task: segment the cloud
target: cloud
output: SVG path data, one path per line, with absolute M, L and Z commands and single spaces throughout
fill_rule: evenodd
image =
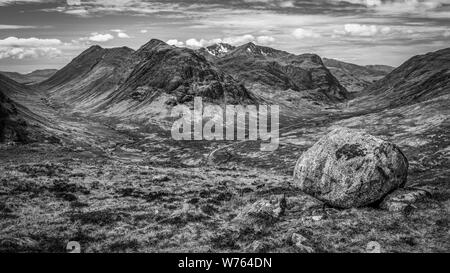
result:
M 148 32 L 148 30 L 144 29 L 140 31 L 140 33 L 144 33 L 144 34 Z
M 131 37 L 127 34 L 123 32 L 121 32 L 117 34 L 118 37 L 123 39 L 125 38 L 129 38 Z
M 225 43 L 236 46 L 251 42 L 255 42 L 256 38 L 252 35 L 248 34 L 240 36 L 233 36 L 224 38 L 223 41 Z
M 31 26 L 19 25 L 1 25 L 0 23 L 0 30 L 3 29 L 27 29 L 36 28 L 35 26 Z
M 269 45 L 273 43 L 274 41 L 275 43 L 275 38 L 271 36 L 258 36 L 256 40 L 257 43 L 260 44 L 265 45 Z
M 247 34 L 245 35 L 238 36 L 234 36 L 223 38 L 209 39 L 211 40 L 202 39 L 198 40 L 194 38 L 188 39 L 185 43 L 187 47 L 191 48 L 196 49 L 209 46 L 215 44 L 220 43 L 224 43 L 236 46 L 251 42 L 254 42 L 258 39 L 253 36 L 254 35 Z M 263 41 L 267 41 L 268 37 L 264 38 L 266 36 L 260 36 L 261 40 Z
M 67 4 L 70 6 L 76 6 L 81 5 L 81 0 L 66 0 Z
M 353 36 L 366 37 L 370 37 L 381 34 L 384 35 L 388 34 L 391 32 L 391 28 L 387 26 L 380 27 L 375 25 L 355 24 L 345 24 L 343 30 L 335 30 L 334 33 L 337 34 Z
M 111 40 L 115 37 L 110 34 L 106 34 L 92 33 L 90 37 L 87 38 L 87 40 L 94 42 L 106 42 Z
M 271 36 L 258 36 L 256 37 L 250 34 L 245 34 L 245 35 L 225 37 L 226 38 L 203 39 L 199 39 L 193 38 L 186 40 L 183 44 L 183 42 L 176 39 L 171 39 L 167 41 L 168 44 L 180 47 L 184 46 L 189 48 L 196 49 L 209 46 L 215 44 L 220 43 L 224 43 L 232 45 L 237 46 L 251 42 L 255 42 L 255 43 L 263 45 L 267 45 L 275 42 L 275 38 Z
M 293 36 L 298 39 L 311 38 L 318 38 L 321 36 L 318 34 L 313 32 L 313 31 L 301 28 L 296 28 L 292 33 Z
M 0 41 L 0 47 L 42 47 L 57 46 L 62 45 L 62 42 L 58 39 L 41 39 L 33 37 L 31 38 L 26 38 L 8 37 L 8 38 L 1 40 Z
M 294 7 L 295 5 L 293 0 L 245 0 L 242 2 L 249 3 L 258 4 L 262 6 L 274 7 L 289 8 Z
M 442 18 L 442 14 L 446 12 L 439 10 L 446 5 L 450 4 L 450 0 L 392 0 L 388 1 L 376 0 L 332 0 L 336 2 L 341 2 L 365 6 L 368 9 L 382 14 L 389 15 L 397 15 L 406 14 L 411 17 L 417 17 Z
M 0 0 L 0 6 L 12 5 L 13 4 L 19 4 L 36 3 L 41 3 L 52 2 L 52 0 Z
M 209 45 L 213 43 L 207 40 L 202 39 L 200 40 L 194 39 L 196 38 L 192 38 L 187 40 L 186 39 L 186 43 L 185 41 L 187 47 L 197 49 L 197 48 L 201 48 Z
M 182 47 L 184 46 L 184 43 L 181 41 L 176 40 L 178 39 L 171 39 L 166 42 L 166 43 L 173 46 Z
M 10 58 L 15 59 L 35 58 L 42 57 L 53 57 L 61 55 L 61 50 L 57 48 L 64 44 L 58 39 L 42 39 L 31 37 L 33 38 L 26 38 L 8 37 L 8 38 L 0 40 L 0 59 Z
M 117 33 L 117 37 L 119 38 L 126 39 L 124 38 L 129 38 L 131 37 L 122 30 L 120 29 L 114 29 L 110 31 L 115 32 Z
M 66 4 L 63 4 L 55 8 L 44 9 L 44 11 L 51 12 L 59 12 L 68 14 L 77 15 L 82 17 L 115 14 L 127 14 L 131 15 L 152 14 L 163 12 L 173 13 L 177 8 L 179 11 L 182 5 L 175 0 L 165 2 L 152 0 L 148 1 L 126 0 L 89 0 L 85 1 L 75 0 L 67 0 Z

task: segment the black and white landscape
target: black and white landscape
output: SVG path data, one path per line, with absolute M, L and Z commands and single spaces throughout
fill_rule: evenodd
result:
M 26 38 L 19 23 L 10 15 L 0 20 L 0 81 L 0 252 L 66 252 L 67 242 L 78 241 L 83 252 L 368 252 L 374 241 L 382 252 L 450 252 L 450 54 L 447 15 L 450 11 L 448 1 L 325 1 L 305 1 L 237 1 L 229 6 L 213 1 L 123 2 L 107 5 L 97 1 L 22 1 L 0 1 L 0 14 L 39 13 L 50 14 L 45 25 L 63 23 L 66 15 L 71 26 L 64 31 L 81 32 L 71 21 L 94 22 L 106 30 L 88 38 L 57 43 L 49 38 Z M 173 108 L 182 105 L 192 108 L 194 99 L 200 97 L 208 105 L 279 105 L 279 147 L 274 151 L 261 151 L 261 141 L 175 140 L 171 134 Z M 365 61 L 352 63 L 347 57 L 352 48 L 347 42 L 358 48 L 352 57 L 369 60 L 372 46 L 386 51 L 387 57 L 410 50 L 394 50 L 395 46 L 423 50 L 397 63 L 391 57 L 369 64 Z M 333 51 L 339 56 L 319 56 L 312 45 L 304 53 L 295 48 L 290 38 L 282 43 L 284 29 L 306 45 L 318 38 L 317 48 L 347 46 L 348 52 Z M 182 18 L 182 14 L 200 20 L 190 27 L 198 39 L 183 42 L 166 18 Z M 212 39 L 211 24 L 202 29 L 200 22 L 216 23 L 225 18 L 231 23 L 222 28 L 248 37 Z M 278 23 L 267 21 L 267 29 L 243 31 L 235 21 L 235 13 L 252 28 L 256 22 L 279 19 Z M 47 47 L 64 53 L 79 50 L 65 64 L 52 66 L 54 50 L 39 50 Z M 316 18 L 318 32 L 313 32 L 314 26 L 291 28 L 301 16 Z M 362 22 L 359 28 L 349 22 L 343 31 L 327 29 L 321 22 L 332 25 L 353 20 Z M 147 20 L 158 26 L 125 31 L 127 24 L 142 25 Z M 138 46 L 130 46 L 134 35 L 145 36 L 146 42 Z M 119 47 L 102 45 L 113 39 L 123 42 Z M 212 8 L 222 10 L 225 15 L 215 18 Z M 32 16 L 20 15 L 27 25 L 32 24 Z M 319 7 L 330 15 L 317 17 Z M 431 38 L 438 48 L 427 50 Z M 118 20 L 124 20 L 122 29 L 115 29 Z M 406 31 L 404 26 L 413 26 L 413 34 Z M 400 35 L 415 35 L 410 40 Z M 23 65 L 35 71 L 22 70 Z

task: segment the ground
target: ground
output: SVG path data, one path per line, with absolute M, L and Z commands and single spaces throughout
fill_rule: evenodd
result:
M 156 126 L 134 124 L 113 119 L 94 118 L 71 114 L 60 109 L 48 111 L 54 124 L 60 124 L 57 132 L 61 141 L 56 143 L 2 144 L 0 148 L 0 252 L 65 252 L 67 241 L 79 241 L 83 252 L 346 252 L 365 252 L 369 242 L 377 241 L 384 252 L 446 252 L 450 250 L 449 212 L 450 206 L 449 133 L 448 96 L 438 100 L 389 110 L 366 111 L 353 106 L 343 105 L 328 111 L 309 113 L 286 122 L 280 131 L 280 148 L 273 153 L 261 152 L 259 142 L 179 142 L 171 140 L 169 133 Z M 398 144 L 411 163 L 407 187 L 429 187 L 429 195 L 404 211 L 392 212 L 381 209 L 375 205 L 367 208 L 340 210 L 327 206 L 297 190 L 293 184 L 292 171 L 298 156 L 334 126 L 344 126 L 363 129 Z M 237 219 L 256 202 L 275 198 L 285 201 L 285 210 L 274 218 L 261 217 L 256 224 L 242 225 Z M 305 237 L 301 248 L 296 242 L 298 236 Z

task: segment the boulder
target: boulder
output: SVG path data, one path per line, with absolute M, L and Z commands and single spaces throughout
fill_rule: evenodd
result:
M 407 180 L 408 162 L 404 155 L 397 146 L 393 144 L 368 134 L 363 131 L 344 128 L 337 128 L 322 138 L 299 158 L 296 164 L 294 172 L 294 184 L 306 193 L 311 195 L 331 206 L 342 208 L 361 207 L 377 202 L 396 189 L 404 186 Z

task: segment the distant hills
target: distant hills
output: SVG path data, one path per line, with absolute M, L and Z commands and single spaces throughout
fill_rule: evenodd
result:
M 333 59 L 324 58 L 323 63 L 345 88 L 350 92 L 359 92 L 363 90 L 375 82 L 381 79 L 396 68 L 384 65 L 372 65 L 362 66 Z
M 36 70 L 30 73 L 24 74 L 23 74 L 16 72 L 8 72 L 0 71 L 0 75 L 1 74 L 19 83 L 26 84 L 33 84 L 38 83 L 47 79 L 57 72 L 57 70 L 55 69 L 44 69 L 40 70 Z

